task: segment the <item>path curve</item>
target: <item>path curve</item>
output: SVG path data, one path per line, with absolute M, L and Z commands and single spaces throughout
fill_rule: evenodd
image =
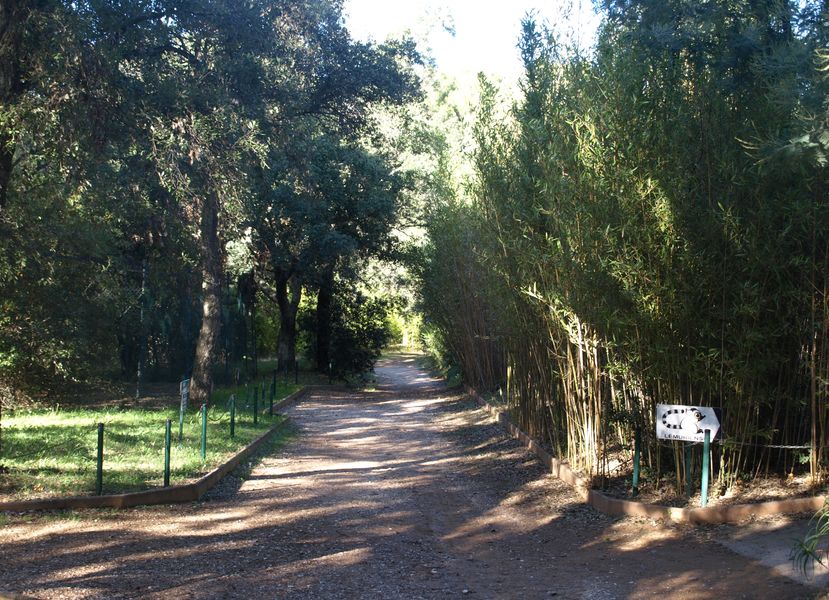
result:
M 121 511 L 85 511 L 65 515 L 12 517 L 0 528 L 0 590 L 41 598 L 318 598 L 326 599 L 539 598 L 607 599 L 624 598 L 808 598 L 808 590 L 756 563 L 676 527 L 670 529 L 645 520 L 608 518 L 583 505 L 566 485 L 550 477 L 530 455 L 503 434 L 474 403 L 451 392 L 417 369 L 412 356 L 379 363 L 377 389 L 363 392 L 317 391 L 288 412 L 301 434 L 283 450 L 263 460 L 244 481 L 229 479 L 204 502 Z

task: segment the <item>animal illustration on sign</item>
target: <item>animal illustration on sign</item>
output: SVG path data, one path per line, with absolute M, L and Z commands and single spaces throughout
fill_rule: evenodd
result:
M 673 409 L 665 411 L 662 416 L 662 423 L 666 428 L 674 430 L 681 430 L 688 433 L 697 434 L 703 432 L 698 423 L 706 417 L 696 408 Z

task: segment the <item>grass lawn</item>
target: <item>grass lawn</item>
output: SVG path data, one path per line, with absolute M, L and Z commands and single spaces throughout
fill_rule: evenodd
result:
M 268 408 L 270 379 L 263 376 L 258 382 L 240 390 L 218 389 L 213 393 L 208 414 L 207 449 L 205 461 L 201 460 L 201 415 L 196 407 L 185 412 L 182 441 L 178 442 L 179 422 L 179 407 L 147 409 L 136 408 L 122 409 L 117 408 L 95 409 L 65 407 L 3 413 L 1 463 L 5 469 L 0 475 L 0 501 L 67 495 L 86 495 L 95 493 L 97 442 L 97 423 L 104 423 L 103 493 L 119 493 L 159 487 L 163 484 L 164 434 L 166 419 L 172 420 L 171 485 L 187 483 L 210 471 L 268 429 L 284 421 L 284 417 L 260 412 L 257 425 L 253 424 L 252 388 L 265 382 L 266 400 L 259 399 L 259 411 Z M 230 438 L 229 396 L 236 394 L 235 438 Z M 278 382 L 276 398 L 282 398 L 301 387 Z M 288 437 L 288 426 L 274 435 Z

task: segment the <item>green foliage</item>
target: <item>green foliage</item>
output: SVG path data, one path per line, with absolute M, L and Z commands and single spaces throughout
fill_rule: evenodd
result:
M 726 439 L 715 462 L 724 487 L 743 471 L 757 472 L 765 457 L 783 473 L 797 462 L 792 453 L 753 449 L 769 444 L 815 444 L 809 463 L 814 477 L 828 436 L 826 405 L 827 358 L 829 218 L 819 130 L 813 115 L 824 115 L 829 89 L 819 68 L 825 30 L 818 24 L 821 4 L 776 2 L 745 7 L 727 3 L 605 2 L 607 12 L 594 56 L 587 58 L 558 45 L 550 34 L 527 20 L 519 48 L 526 69 L 519 102 L 505 115 L 495 88 L 483 81 L 476 125 L 475 177 L 469 201 L 446 200 L 428 216 L 429 243 L 422 254 L 420 277 L 426 321 L 461 365 L 468 383 L 485 390 L 507 383 L 521 423 L 591 475 L 603 475 L 609 444 L 626 444 L 635 424 L 652 431 L 655 403 L 722 406 Z M 660 449 L 650 440 L 657 478 L 662 464 Z M 613 423 L 613 414 L 632 415 L 637 423 Z
M 798 540 L 792 550 L 791 558 L 799 570 L 805 574 L 810 573 L 816 562 L 825 566 L 826 557 L 829 550 L 826 546 L 826 541 L 829 537 L 829 504 L 825 504 L 814 516 L 811 521 L 812 529 L 802 540 Z
M 406 327 L 406 324 L 403 318 L 396 312 L 393 312 L 387 315 L 385 326 L 388 336 L 388 344 L 393 345 L 402 345 L 404 340 L 404 331 Z
M 423 314 L 421 336 L 424 347 L 432 356 L 440 372 L 462 371 L 468 383 L 481 391 L 497 387 L 502 369 L 502 355 L 497 342 L 495 306 L 499 300 L 492 295 L 495 279 L 481 262 L 482 250 L 492 241 L 481 224 L 479 209 L 470 196 L 472 171 L 467 153 L 470 146 L 474 146 L 472 124 L 474 117 L 468 98 L 463 97 L 451 81 L 433 80 L 424 110 L 429 115 L 418 131 L 428 151 L 423 153 L 431 159 L 429 177 L 422 182 L 423 218 L 428 236 L 423 244 L 412 244 L 406 251 L 407 265 L 418 288 L 417 307 Z
M 207 365 L 223 357 L 226 371 L 252 357 L 255 331 L 260 352 L 276 352 L 285 314 L 271 303 L 285 280 L 314 289 L 321 275 L 341 259 L 352 254 L 389 253 L 394 242 L 389 233 L 400 211 L 401 191 L 408 183 L 397 162 L 393 145 L 384 141 L 371 116 L 374 106 L 400 104 L 416 97 L 418 85 L 411 65 L 419 60 L 411 41 L 393 41 L 380 45 L 354 42 L 343 25 L 339 1 L 262 0 L 241 4 L 224 0 L 202 2 L 129 0 L 118 5 L 53 1 L 26 3 L 3 17 L 8 42 L 0 52 L 0 375 L 17 387 L 50 388 L 63 382 L 101 376 L 135 377 L 139 363 L 145 377 L 178 377 L 191 371 L 196 356 Z M 238 277 L 254 271 L 259 302 L 239 302 Z
M 337 288 L 334 296 L 330 359 L 333 373 L 337 378 L 350 379 L 354 377 L 363 378 L 373 370 L 374 363 L 391 340 L 392 331 L 389 325 L 390 303 L 382 298 L 371 298 L 352 288 L 346 283 L 340 283 Z

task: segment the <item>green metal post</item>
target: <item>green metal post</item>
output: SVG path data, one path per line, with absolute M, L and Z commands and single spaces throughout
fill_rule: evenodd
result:
M 275 369 L 274 368 L 272 375 L 272 380 L 271 385 L 274 390 L 276 389 L 277 374 L 277 370 Z
M 98 423 L 97 428 L 97 458 L 96 481 L 96 495 L 102 495 L 103 464 L 104 427 L 104 423 Z
M 295 384 L 298 385 L 299 364 L 298 361 L 295 361 L 294 368 L 294 374 Z
M 707 506 L 709 482 L 709 465 L 710 443 L 710 430 L 705 430 L 704 435 L 702 467 L 701 496 L 701 506 L 703 507 Z
M 168 487 L 170 484 L 170 464 L 171 442 L 171 420 L 167 418 L 165 429 L 165 438 L 164 461 L 163 487 Z
M 273 415 L 274 395 L 272 392 L 270 396 L 269 407 L 269 416 L 272 417 Z
M 685 443 L 685 453 L 684 458 L 685 468 L 686 490 L 686 496 L 690 497 L 692 493 L 691 461 L 692 443 Z
M 201 405 L 201 418 L 202 422 L 201 441 L 201 457 L 203 461 L 206 460 L 207 438 L 207 407 L 206 403 Z
M 184 437 L 183 436 L 184 410 L 183 406 L 180 407 L 179 424 L 179 430 L 178 441 L 180 445 Z
M 236 404 L 235 395 L 232 395 L 230 399 L 230 437 L 233 438 L 235 437 L 235 404 Z
M 632 490 L 632 494 L 634 497 L 638 495 L 638 491 L 640 472 L 641 441 L 641 428 L 636 426 L 634 445 L 635 445 L 634 452 L 633 473 Z
M 258 406 L 259 392 L 258 388 L 254 388 L 253 409 L 253 423 L 255 426 L 258 422 Z

